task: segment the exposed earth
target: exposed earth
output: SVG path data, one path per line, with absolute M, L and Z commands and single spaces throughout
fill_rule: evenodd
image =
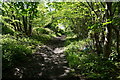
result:
M 85 79 L 81 79 L 78 77 L 73 76 L 70 74 L 70 70 L 71 70 L 68 66 L 64 52 L 64 42 L 65 40 L 61 37 L 57 37 L 53 39 L 46 43 L 49 43 L 40 47 L 39 46 L 37 52 L 36 52 L 31 56 L 30 56 L 28 61 L 27 62 L 19 63 L 17 67 L 11 70 L 7 71 L 7 73 L 2 73 L 6 76 L 7 75 L 8 77 L 7 78 L 3 76 L 3 79 L 28 79 L 39 80 L 37 79 L 42 80 L 83 80 Z

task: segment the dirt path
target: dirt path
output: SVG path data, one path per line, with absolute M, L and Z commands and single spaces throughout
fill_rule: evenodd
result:
M 44 79 L 59 80 L 57 79 L 68 77 L 69 71 L 70 73 L 70 69 L 67 65 L 67 62 L 65 56 L 64 52 L 63 54 L 64 50 L 64 46 L 63 48 L 64 44 L 64 41 L 57 39 L 59 40 L 55 39 L 51 41 L 47 44 L 49 45 L 43 46 L 34 54 L 34 56 L 36 59 L 41 57 L 42 61 L 43 62 L 39 64 L 42 66 L 42 70 L 40 71 L 39 76 L 45 77 L 44 78 Z
M 27 62 L 23 62 L 22 65 L 20 65 L 12 70 L 6 73 L 10 74 L 12 74 L 6 77 L 9 78 L 19 79 L 17 78 L 25 79 L 42 80 L 73 80 L 73 78 L 74 77 L 70 76 L 70 68 L 69 68 L 65 57 L 64 50 L 64 40 L 63 40 L 59 37 L 58 37 L 48 42 L 48 44 L 43 46 L 39 48 L 37 52 L 32 55 Z M 75 78 L 75 80 L 80 80 L 76 78 Z

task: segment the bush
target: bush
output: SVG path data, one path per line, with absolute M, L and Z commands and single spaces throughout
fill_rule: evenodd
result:
M 93 52 L 88 54 L 88 53 L 82 50 L 80 50 L 80 46 L 82 46 L 81 44 L 79 47 L 79 43 L 81 42 L 75 42 L 73 43 L 68 46 L 67 47 L 66 51 L 65 51 L 67 58 L 67 62 L 68 60 L 69 65 L 73 70 L 74 68 L 74 73 L 77 74 L 84 76 L 87 76 L 85 77 L 91 80 L 114 80 L 112 79 L 116 80 L 115 79 L 118 74 L 116 71 L 117 71 L 117 67 L 116 67 L 114 62 L 111 60 L 106 58 L 102 55 L 98 56 L 97 54 L 93 53 Z
M 68 50 L 68 54 L 70 52 L 74 52 L 83 51 L 86 45 L 90 45 L 91 41 L 90 43 L 90 40 L 84 39 L 86 40 L 79 41 L 75 41 L 71 42 L 70 40 L 67 40 L 65 44 L 67 44 L 68 46 L 66 48 L 66 53 Z M 68 45 L 68 44 L 69 44 L 70 45 Z
M 120 61 L 119 54 L 119 52 L 118 54 L 115 48 L 112 48 L 112 52 L 109 57 L 110 60 L 117 61 L 117 62 Z
M 38 41 L 23 37 L 24 38 L 16 38 L 15 36 L 7 35 L 3 35 L 1 40 L 0 43 L 2 45 L 2 49 L 3 53 L 2 51 L 3 55 L 2 53 L 3 61 L 3 69 L 11 67 L 15 65 L 16 65 L 16 63 L 22 62 L 27 59 L 27 56 L 31 55 L 34 50 L 35 50 L 36 44 L 40 44 Z
M 8 34 L 8 33 L 12 35 L 14 34 L 14 31 L 8 27 L 4 26 L 2 26 L 2 34 Z
M 101 56 L 97 56 L 96 54 L 85 54 L 81 52 L 82 53 L 72 53 L 68 54 L 67 59 L 69 63 L 69 66 L 74 69 L 76 74 L 79 74 L 85 76 L 89 79 L 102 80 L 108 80 L 106 79 L 113 80 L 115 77 L 116 79 L 117 73 L 117 69 L 114 63 L 111 61 Z
M 3 56 L 2 57 L 3 57 L 3 65 L 4 67 L 2 68 L 9 67 L 9 66 L 12 66 L 15 65 L 17 63 L 24 61 L 26 59 L 26 57 L 32 53 L 32 50 L 30 48 L 27 48 L 26 46 L 23 46 L 23 45 L 18 45 L 18 44 L 3 44 L 3 47 L 2 48 L 3 48 Z M 7 63 L 5 63 L 6 61 Z M 5 65 L 5 66 L 4 65 Z M 7 65 L 8 65 L 8 66 Z
M 35 40 L 39 41 L 43 43 L 46 43 L 47 42 L 52 38 L 51 35 L 43 34 L 39 35 L 32 35 L 32 37 L 31 38 Z

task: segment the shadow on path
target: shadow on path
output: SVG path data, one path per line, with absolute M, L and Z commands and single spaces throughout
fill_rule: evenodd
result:
M 30 55 L 29 60 L 19 64 L 19 66 L 16 66 L 14 69 L 7 71 L 7 74 L 3 74 L 5 75 L 2 77 L 5 79 L 31 79 L 36 80 L 34 79 L 45 80 L 80 80 L 80 79 L 76 77 L 72 77 L 69 72 L 70 72 L 70 68 L 69 68 L 65 57 L 64 50 L 64 40 L 61 40 L 60 36 L 59 38 L 55 38 L 52 40 L 48 42 L 48 44 L 43 46 L 38 49 L 38 51 L 31 56 Z M 7 77 L 3 77 L 5 76 L 8 76 Z

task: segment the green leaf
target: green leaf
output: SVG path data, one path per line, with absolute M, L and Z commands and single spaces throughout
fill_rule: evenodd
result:
M 107 25 L 111 23 L 113 22 L 111 21 L 103 23 L 103 27 L 105 25 Z

